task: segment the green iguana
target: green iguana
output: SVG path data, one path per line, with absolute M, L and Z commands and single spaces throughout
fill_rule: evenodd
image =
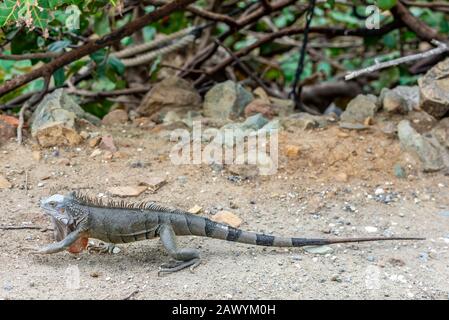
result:
M 171 209 L 160 206 L 152 202 L 146 203 L 129 204 L 122 201 L 105 203 L 98 199 L 93 199 L 78 193 L 72 192 L 67 195 L 56 194 L 41 200 L 41 207 L 52 219 L 55 225 L 56 239 L 60 241 L 32 252 L 40 254 L 56 253 L 69 248 L 81 239 L 94 238 L 112 244 L 131 242 L 159 237 L 168 253 L 174 260 L 167 264 L 162 265 L 159 272 L 164 273 L 174 272 L 188 267 L 192 269 L 200 263 L 200 255 L 196 249 L 178 248 L 176 237 L 190 235 L 206 237 L 254 245 L 282 247 L 299 247 L 309 245 L 324 245 L 340 243 L 387 240 L 422 240 L 422 238 L 404 237 L 388 237 L 325 239 L 291 238 L 275 236 L 245 231 L 176 209 Z

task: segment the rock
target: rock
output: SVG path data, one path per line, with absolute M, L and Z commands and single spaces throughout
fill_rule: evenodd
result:
M 286 117 L 290 115 L 294 112 L 295 107 L 295 103 L 292 100 L 288 99 L 282 99 L 270 97 L 270 102 L 271 100 L 272 107 L 276 115 L 280 117 Z
M 90 155 L 91 158 L 94 158 L 102 154 L 102 150 L 98 149 L 95 149 Z
M 122 151 L 118 151 L 114 153 L 113 154 L 113 158 L 118 159 L 125 159 L 129 158 L 129 157 L 128 153 Z
M 247 179 L 256 177 L 259 173 L 259 168 L 254 164 L 231 164 L 233 165 L 229 165 L 228 170 L 230 173 L 238 176 L 244 179 Z
M 288 158 L 298 158 L 300 154 L 300 148 L 299 146 L 291 145 L 287 145 L 285 149 L 285 153 Z
M 358 123 L 344 122 L 340 122 L 339 125 L 339 127 L 343 129 L 356 130 L 365 130 L 369 128 L 367 125 Z
M 374 233 L 378 231 L 378 228 L 371 226 L 366 226 L 365 229 L 366 232 L 370 233 Z
M 212 220 L 219 223 L 223 223 L 231 226 L 235 228 L 237 228 L 242 224 L 243 220 L 231 212 L 230 211 L 226 211 L 222 210 L 224 211 L 219 211 L 219 212 L 212 216 L 211 220 Z
M 32 152 L 32 158 L 37 161 L 40 161 L 42 157 L 41 152 L 37 150 L 33 151 Z
M 347 174 L 343 172 L 340 172 L 335 175 L 335 180 L 339 182 L 348 182 L 348 176 Z
M 123 124 L 127 123 L 128 119 L 128 115 L 126 111 L 122 109 L 116 109 L 111 111 L 103 117 L 102 121 L 101 121 L 103 125 L 108 125 Z
M 165 115 L 162 122 L 164 123 L 162 124 L 169 124 L 182 121 L 181 120 L 181 117 L 174 111 L 168 111 Z
M 323 255 L 330 254 L 335 250 L 329 246 L 304 246 L 303 249 L 307 252 L 309 253 Z
M 423 166 L 423 171 L 437 171 L 443 169 L 445 165 L 444 160 L 441 154 L 441 146 L 436 138 L 429 136 L 420 135 L 410 124 L 409 120 L 402 120 L 398 125 L 398 134 L 401 144 L 405 150 L 417 156 L 420 160 Z
M 271 104 L 264 101 L 260 99 L 256 99 L 251 102 L 245 107 L 244 112 L 245 117 L 248 117 L 259 113 L 263 115 L 266 118 L 271 119 L 276 115 Z
M 203 108 L 205 116 L 215 118 L 229 119 L 234 119 L 242 115 L 243 115 L 245 107 L 253 100 L 253 95 L 239 84 L 237 84 L 229 80 L 215 85 L 206 93 Z
M 328 123 L 326 116 L 318 116 L 312 115 L 308 113 L 300 112 L 302 113 L 296 113 L 289 116 L 281 120 L 282 127 L 289 128 L 294 127 L 306 130 L 321 127 L 319 128 L 326 127 Z
M 99 119 L 85 112 L 71 97 L 64 93 L 63 89 L 59 89 L 45 96 L 34 112 L 32 117 L 31 132 L 33 137 L 37 139 L 38 143 L 43 147 L 47 147 L 61 145 L 67 145 L 71 146 L 76 145 L 82 142 L 83 138 L 78 132 L 77 125 L 81 120 L 86 120 L 95 124 L 99 124 Z
M 15 127 L 9 123 L 0 119 L 0 145 L 5 143 L 7 142 L 12 138 L 16 137 L 17 131 Z
M 93 148 L 97 146 L 100 142 L 101 141 L 101 137 L 99 136 L 92 138 L 88 140 L 88 143 L 89 147 Z
M 120 186 L 118 187 L 109 187 L 107 191 L 112 195 L 122 197 L 136 197 L 138 196 L 147 190 L 147 186 Z
M 150 117 L 138 117 L 132 120 L 134 126 L 144 129 L 149 129 L 153 128 L 156 124 L 152 121 Z
M 12 184 L 4 177 L 0 175 L 0 189 L 8 189 L 12 187 Z
M 396 88 L 392 89 L 385 88 L 381 90 L 380 98 L 384 110 L 391 113 L 406 113 L 410 111 L 418 109 L 420 100 L 419 87 L 415 86 L 410 87 L 408 86 L 397 86 Z
M 80 136 L 85 140 L 86 140 L 90 137 L 90 133 L 86 131 L 84 131 L 84 130 L 80 132 Z
M 357 123 L 364 123 L 365 119 L 369 117 L 374 118 L 375 114 L 379 110 L 380 106 L 377 99 L 374 95 L 364 95 L 360 94 L 350 101 L 345 110 L 340 117 L 342 122 Z
M 154 193 L 167 183 L 166 179 L 161 177 L 153 177 L 140 184 L 147 186 L 146 187 L 153 193 Z
M 418 83 L 420 91 L 420 108 L 429 114 L 437 118 L 443 117 L 449 110 L 449 77 L 447 76 L 449 72 L 449 58 L 445 59 L 433 67 L 422 77 L 418 79 Z
M 141 104 L 137 109 L 138 114 L 146 116 L 152 115 L 164 108 L 170 109 L 183 108 L 187 108 L 192 109 L 201 107 L 201 97 L 189 82 L 181 78 L 173 76 L 164 79 L 164 80 L 156 84 L 147 94 L 142 100 Z
M 108 150 L 104 151 L 102 158 L 104 160 L 112 160 L 113 156 L 113 153 L 110 151 L 106 151 Z
M 200 213 L 202 211 L 202 207 L 198 205 L 194 205 L 193 207 L 188 210 L 189 213 L 196 214 Z
M 406 178 L 406 173 L 404 168 L 399 164 L 395 164 L 393 170 L 394 174 L 397 178 L 401 178 L 402 179 Z
M 439 121 L 431 131 L 431 133 L 440 143 L 440 144 L 446 148 L 446 150 L 449 150 L 449 118 L 444 118 Z
M 100 140 L 99 147 L 100 149 L 109 151 L 113 153 L 118 151 L 116 150 L 118 150 L 114 143 L 113 138 L 111 135 L 106 135 L 101 137 L 101 142 Z
M 67 158 L 61 158 L 57 160 L 56 163 L 56 164 L 61 165 L 69 166 L 70 164 L 70 160 Z
M 244 130 L 255 130 L 255 131 L 262 128 L 263 127 L 267 124 L 268 124 L 269 120 L 266 118 L 260 113 L 254 115 L 249 117 L 241 124 L 241 128 Z

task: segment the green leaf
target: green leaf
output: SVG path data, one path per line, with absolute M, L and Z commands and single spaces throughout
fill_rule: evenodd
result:
M 108 59 L 108 65 L 118 74 L 123 75 L 125 70 L 125 67 L 121 60 L 113 56 L 110 56 Z
M 55 84 L 56 87 L 60 87 L 64 84 L 65 80 L 65 76 L 64 69 L 62 68 L 58 68 L 53 74 L 53 76 Z
M 378 0 L 377 3 L 380 9 L 384 10 L 388 10 L 395 6 L 397 4 L 397 0 Z

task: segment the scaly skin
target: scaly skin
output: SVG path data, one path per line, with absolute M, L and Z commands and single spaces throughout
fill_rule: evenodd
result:
M 66 236 L 60 241 L 38 250 L 33 253 L 53 253 L 65 250 L 70 247 L 80 238 L 94 238 L 113 244 L 135 242 L 159 237 L 166 250 L 175 261 L 162 267 L 160 273 L 174 272 L 189 267 L 193 268 L 199 264 L 200 258 L 199 253 L 196 249 L 178 248 L 176 241 L 176 236 L 200 236 L 254 245 L 282 247 L 298 247 L 310 245 L 324 245 L 340 243 L 389 240 L 422 240 L 422 238 L 404 237 L 399 237 L 381 238 L 383 237 L 330 239 L 314 238 L 280 237 L 245 231 L 215 222 L 209 219 L 191 214 L 181 210 L 164 208 L 153 203 L 130 204 L 113 202 L 105 204 L 98 200 L 89 198 L 75 193 L 71 193 L 66 196 L 56 194 L 42 201 L 41 206 L 58 226 Z

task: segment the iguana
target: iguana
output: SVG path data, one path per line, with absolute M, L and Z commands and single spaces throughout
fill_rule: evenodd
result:
M 404 237 L 338 238 L 331 239 L 311 238 L 289 238 L 244 231 L 227 225 L 215 222 L 207 218 L 191 214 L 185 211 L 163 207 L 153 202 L 130 204 L 123 201 L 117 202 L 111 201 L 107 202 L 75 192 L 66 195 L 56 194 L 42 200 L 40 205 L 44 212 L 51 217 L 56 226 L 56 239 L 60 241 L 46 246 L 33 252 L 39 254 L 46 254 L 59 252 L 67 249 L 78 242 L 91 238 L 114 244 L 131 242 L 159 237 L 165 249 L 174 260 L 167 264 L 162 265 L 159 272 L 164 273 L 174 272 L 188 267 L 192 269 L 200 263 L 200 256 L 198 250 L 185 248 L 178 248 L 176 237 L 190 235 L 206 237 L 254 245 L 282 247 L 298 247 L 310 245 L 324 245 L 340 243 L 387 240 L 420 240 L 424 238 Z

